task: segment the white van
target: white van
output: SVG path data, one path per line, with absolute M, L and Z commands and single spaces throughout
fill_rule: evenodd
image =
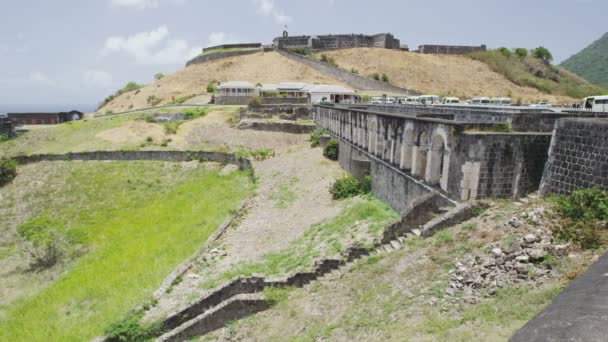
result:
M 608 95 L 603 95 L 605 96 L 597 96 L 587 97 L 583 99 L 581 104 L 581 108 L 590 109 L 594 112 L 608 112 Z
M 403 98 L 398 98 L 398 103 L 401 104 L 406 104 L 407 102 L 407 98 L 405 97 L 401 97 Z
M 371 104 L 382 104 L 383 102 L 382 97 L 372 97 L 370 101 Z
M 456 97 L 446 97 L 442 99 L 442 104 L 460 104 L 460 99 Z
M 420 103 L 418 97 L 408 97 L 406 101 L 407 104 L 410 104 L 415 105 Z
M 494 105 L 507 106 L 511 105 L 512 101 L 511 98 L 492 98 L 490 102 Z
M 491 103 L 491 99 L 486 97 L 476 97 L 471 100 L 471 104 L 474 105 L 490 105 Z
M 395 98 L 393 97 L 386 97 L 386 102 L 384 103 L 389 104 L 394 104 L 395 102 Z
M 440 103 L 440 97 L 436 95 L 421 95 L 418 100 L 420 103 L 429 105 L 430 104 L 436 104 Z

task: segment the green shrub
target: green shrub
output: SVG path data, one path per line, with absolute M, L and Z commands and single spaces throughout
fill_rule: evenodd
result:
M 328 64 L 332 66 L 336 66 L 337 68 L 337 63 L 336 63 L 334 58 L 325 54 L 321 54 L 320 57 L 321 62 Z
M 167 122 L 163 124 L 165 131 L 168 134 L 176 134 L 178 130 L 178 129 L 184 122 L 185 121 L 178 120 L 177 121 Z
M 365 175 L 360 182 L 360 186 L 362 194 L 363 193 L 370 193 L 372 189 L 372 180 L 370 175 Z
M 211 94 L 216 92 L 216 87 L 214 82 L 210 82 L 207 84 L 206 91 L 207 93 Z
M 259 149 L 261 150 L 256 150 L 251 152 L 250 155 L 256 160 L 265 160 L 275 156 L 275 154 L 273 150 L 269 149 Z
M 511 52 L 508 48 L 504 47 L 502 47 L 497 50 L 504 56 L 507 57 L 511 57 L 512 53 Z
M 289 51 L 296 54 L 303 55 L 307 55 L 307 52 L 305 48 L 301 48 L 301 47 L 299 48 L 290 48 Z
M 161 79 L 165 76 L 163 73 L 157 73 L 154 75 L 154 79 L 157 81 Z
M 251 107 L 259 107 L 261 104 L 261 98 L 257 96 L 253 96 L 249 101 L 248 105 Z
M 69 231 L 62 225 L 45 217 L 32 218 L 21 225 L 16 229 L 21 240 L 21 247 L 32 259 L 34 266 L 45 268 L 50 267 L 56 264 L 67 252 L 72 244 L 77 240 L 75 234 Z
M 0 134 L 0 143 L 3 142 L 10 140 L 12 138 L 7 134 Z
M 190 94 L 192 95 L 187 95 L 181 96 L 175 99 L 175 100 L 170 103 L 172 104 L 181 104 L 192 98 L 196 96 L 195 94 Z
M 315 147 L 319 145 L 320 143 L 320 138 L 321 136 L 329 133 L 328 129 L 322 128 L 317 128 L 311 132 L 309 141 L 311 142 L 311 147 Z
M 509 122 L 507 121 L 504 122 L 496 123 L 493 128 L 493 131 L 498 132 L 507 133 L 512 132 L 512 130 Z
M 204 117 L 208 114 L 209 110 L 209 107 L 194 107 L 192 108 L 186 108 L 181 110 L 180 113 L 184 114 L 188 119 L 189 120 L 195 119 L 197 118 Z
M 17 175 L 17 165 L 15 161 L 13 160 L 0 160 L 0 187 L 1 187 L 11 182 Z
M 358 70 L 357 69 L 353 67 L 354 68 L 351 68 L 350 72 L 354 74 L 359 74 Z
M 553 229 L 555 236 L 559 239 L 565 241 L 571 241 L 579 245 L 584 249 L 597 248 L 605 243 L 606 227 L 606 222 L 608 219 L 608 192 L 595 188 L 590 189 L 582 189 L 565 196 L 560 196 L 556 198 L 557 210 L 562 218 L 558 224 Z
M 110 326 L 106 333 L 107 338 L 111 342 L 120 342 L 124 341 L 133 342 L 139 342 L 148 341 L 162 334 L 162 329 L 160 323 L 152 323 L 145 325 L 141 325 L 140 322 L 143 316 L 143 311 L 137 311 L 129 314 L 122 320 Z
M 270 306 L 274 306 L 283 301 L 287 299 L 289 295 L 289 288 L 270 287 L 266 287 L 263 291 L 264 297 L 266 301 Z
M 388 77 L 384 72 L 381 77 L 381 81 L 387 83 L 389 83 L 389 79 Z
M 361 186 L 359 181 L 353 177 L 349 175 L 342 177 L 337 179 L 331 186 L 329 190 L 331 194 L 333 199 L 340 199 L 352 197 L 356 196 L 361 194 Z
M 323 153 L 323 155 L 327 158 L 331 160 L 338 160 L 339 146 L 338 142 L 336 140 L 332 139 L 331 139 L 325 147 Z
M 147 99 L 147 103 L 152 106 L 155 106 L 159 104 L 162 100 L 163 99 L 158 98 L 157 99 L 155 95 L 149 95 Z
M 375 80 L 380 81 L 381 79 L 381 78 L 380 74 L 376 73 L 372 73 L 370 76 L 370 78 Z

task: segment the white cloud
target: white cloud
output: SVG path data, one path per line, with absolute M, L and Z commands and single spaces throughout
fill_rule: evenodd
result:
M 207 46 L 213 46 L 223 44 L 234 44 L 239 42 L 237 38 L 234 36 L 230 34 L 224 33 L 226 32 L 212 32 L 208 37 L 208 42 Z
M 130 8 L 138 10 L 142 10 L 150 8 L 156 8 L 160 7 L 162 3 L 166 3 L 179 4 L 179 5 L 183 4 L 188 0 L 110 0 L 112 6 L 117 7 Z
M 32 71 L 29 76 L 29 80 L 32 84 L 45 85 L 54 85 L 55 83 L 53 80 L 48 77 L 45 73 L 37 71 Z
M 178 64 L 184 63 L 189 59 L 200 53 L 201 47 L 191 47 L 184 39 L 169 39 L 170 33 L 166 25 L 162 25 L 155 30 L 148 32 L 142 32 L 127 37 L 115 36 L 107 38 L 103 48 L 100 53 L 102 57 L 117 53 L 123 53 L 134 59 L 137 64 L 146 65 L 155 65 Z
M 259 15 L 264 16 L 271 17 L 279 24 L 286 24 L 291 22 L 292 18 L 284 13 L 284 12 L 276 8 L 275 3 L 274 5 L 274 0 L 253 0 L 254 4 L 256 7 L 256 11 Z
M 105 71 L 101 70 L 90 69 L 85 71 L 83 75 L 83 80 L 85 84 L 89 86 L 107 88 L 111 86 L 113 82 L 112 75 Z

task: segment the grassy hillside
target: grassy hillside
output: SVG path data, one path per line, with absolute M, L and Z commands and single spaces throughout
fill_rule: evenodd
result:
M 210 235 L 238 205 L 249 190 L 248 176 L 239 171 L 223 176 L 199 163 L 129 162 L 47 162 L 20 167 L 18 176 L 13 183 L 0 189 L 0 197 L 5 205 L 0 207 L 0 224 L 2 235 L 2 256 L 0 260 L 2 299 L 0 322 L 0 341 L 85 341 L 103 333 L 111 324 L 122 319 L 127 312 L 148 299 L 164 278 L 181 262 L 197 250 Z M 79 233 L 83 238 L 84 250 L 41 274 L 31 272 L 19 249 L 15 234 L 15 227 L 31 217 L 49 217 Z
M 582 77 L 592 83 L 608 89 L 608 31 L 600 38 L 579 52 L 560 64 L 560 66 Z
M 233 57 L 192 65 L 175 73 L 166 76 L 159 80 L 140 89 L 124 93 L 120 95 L 99 110 L 99 112 L 105 113 L 109 111 L 118 112 L 170 103 L 176 101 L 183 96 L 199 95 L 206 93 L 207 86 L 210 82 L 245 81 L 255 84 L 259 82 L 264 83 L 297 82 L 343 84 L 330 77 L 324 75 L 306 66 L 288 59 L 275 52 L 266 52 L 249 55 Z
M 592 84 L 562 68 L 546 64 L 541 60 L 528 55 L 522 59 L 513 54 L 507 56 L 499 51 L 495 50 L 489 50 L 491 51 L 477 52 L 470 54 L 473 59 L 481 61 L 487 64 L 493 70 L 503 75 L 512 82 L 521 86 L 536 88 L 546 94 L 562 96 L 567 96 L 575 99 L 579 99 L 586 96 L 602 93 L 602 89 Z
M 416 90 L 425 93 L 435 93 L 441 95 L 449 94 L 464 98 L 477 96 L 510 97 L 515 101 L 519 99 L 524 102 L 537 102 L 543 99 L 547 99 L 553 102 L 572 101 L 573 99 L 559 92 L 549 94 L 543 90 L 539 90 L 531 84 L 514 82 L 507 74 L 490 62 L 494 54 L 482 55 L 475 59 L 465 56 L 457 56 L 422 54 L 383 49 L 360 48 L 362 49 L 346 49 L 324 53 L 332 58 L 340 68 L 356 71 L 360 75 L 369 76 L 374 73 L 386 74 L 391 84 Z

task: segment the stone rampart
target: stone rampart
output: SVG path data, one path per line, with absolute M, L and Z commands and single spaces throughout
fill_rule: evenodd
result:
M 597 187 L 608 191 L 608 119 L 586 119 L 568 118 L 561 119 L 556 122 L 548 159 L 542 179 L 540 190 L 541 195 L 556 194 L 566 194 L 578 189 Z
M 246 48 L 258 48 L 262 47 L 262 43 L 238 43 L 236 44 L 222 44 L 203 48 L 203 52 L 206 52 L 219 49 L 225 49 Z
M 242 170 L 247 170 L 251 169 L 251 162 L 247 159 L 237 157 L 233 154 L 218 152 L 192 151 L 95 151 L 91 152 L 78 152 L 63 154 L 46 154 L 24 155 L 10 157 L 19 164 L 24 164 L 45 161 L 69 161 L 73 160 L 88 161 L 163 161 L 180 162 L 196 160 L 218 162 L 224 164 L 235 164 Z
M 204 63 L 210 61 L 232 57 L 253 54 L 261 51 L 258 49 L 254 49 L 250 50 L 246 50 L 228 51 L 208 54 L 204 55 L 200 55 L 194 58 L 186 63 L 186 67 L 191 65 Z

